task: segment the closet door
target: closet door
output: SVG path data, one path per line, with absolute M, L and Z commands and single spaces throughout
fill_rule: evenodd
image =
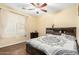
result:
M 23 16 L 9 11 L 2 9 L 1 10 L 1 21 L 2 25 L 1 36 L 4 37 L 13 37 L 23 35 L 25 35 L 25 24 L 26 18 Z

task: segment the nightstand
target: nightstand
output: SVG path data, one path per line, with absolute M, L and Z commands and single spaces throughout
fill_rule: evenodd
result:
M 37 38 L 38 36 L 38 32 L 31 32 L 30 34 L 30 38 Z

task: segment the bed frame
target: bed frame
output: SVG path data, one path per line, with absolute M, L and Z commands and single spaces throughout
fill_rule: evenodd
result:
M 76 27 L 67 27 L 65 28 L 46 28 L 46 34 L 51 34 L 60 35 L 62 33 L 68 34 L 76 37 Z M 28 44 L 26 44 L 26 50 L 29 54 L 34 55 L 45 55 L 45 53 L 44 52 L 37 49 Z M 77 44 L 77 48 L 78 46 L 77 40 L 75 40 Z

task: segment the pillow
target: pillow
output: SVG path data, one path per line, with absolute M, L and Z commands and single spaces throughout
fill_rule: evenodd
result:
M 54 34 L 46 34 L 46 36 L 52 36 Z
M 61 34 L 61 36 L 62 36 L 69 40 L 76 40 L 75 36 L 65 34 Z
M 50 34 L 46 34 L 46 36 L 51 36 L 55 37 L 58 36 L 62 36 L 60 35 Z

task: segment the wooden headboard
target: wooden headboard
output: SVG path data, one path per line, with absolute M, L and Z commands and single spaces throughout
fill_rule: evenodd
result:
M 76 36 L 76 27 L 65 27 L 63 28 L 46 28 L 46 33 L 59 35 L 62 33 L 64 33 L 70 35 Z

